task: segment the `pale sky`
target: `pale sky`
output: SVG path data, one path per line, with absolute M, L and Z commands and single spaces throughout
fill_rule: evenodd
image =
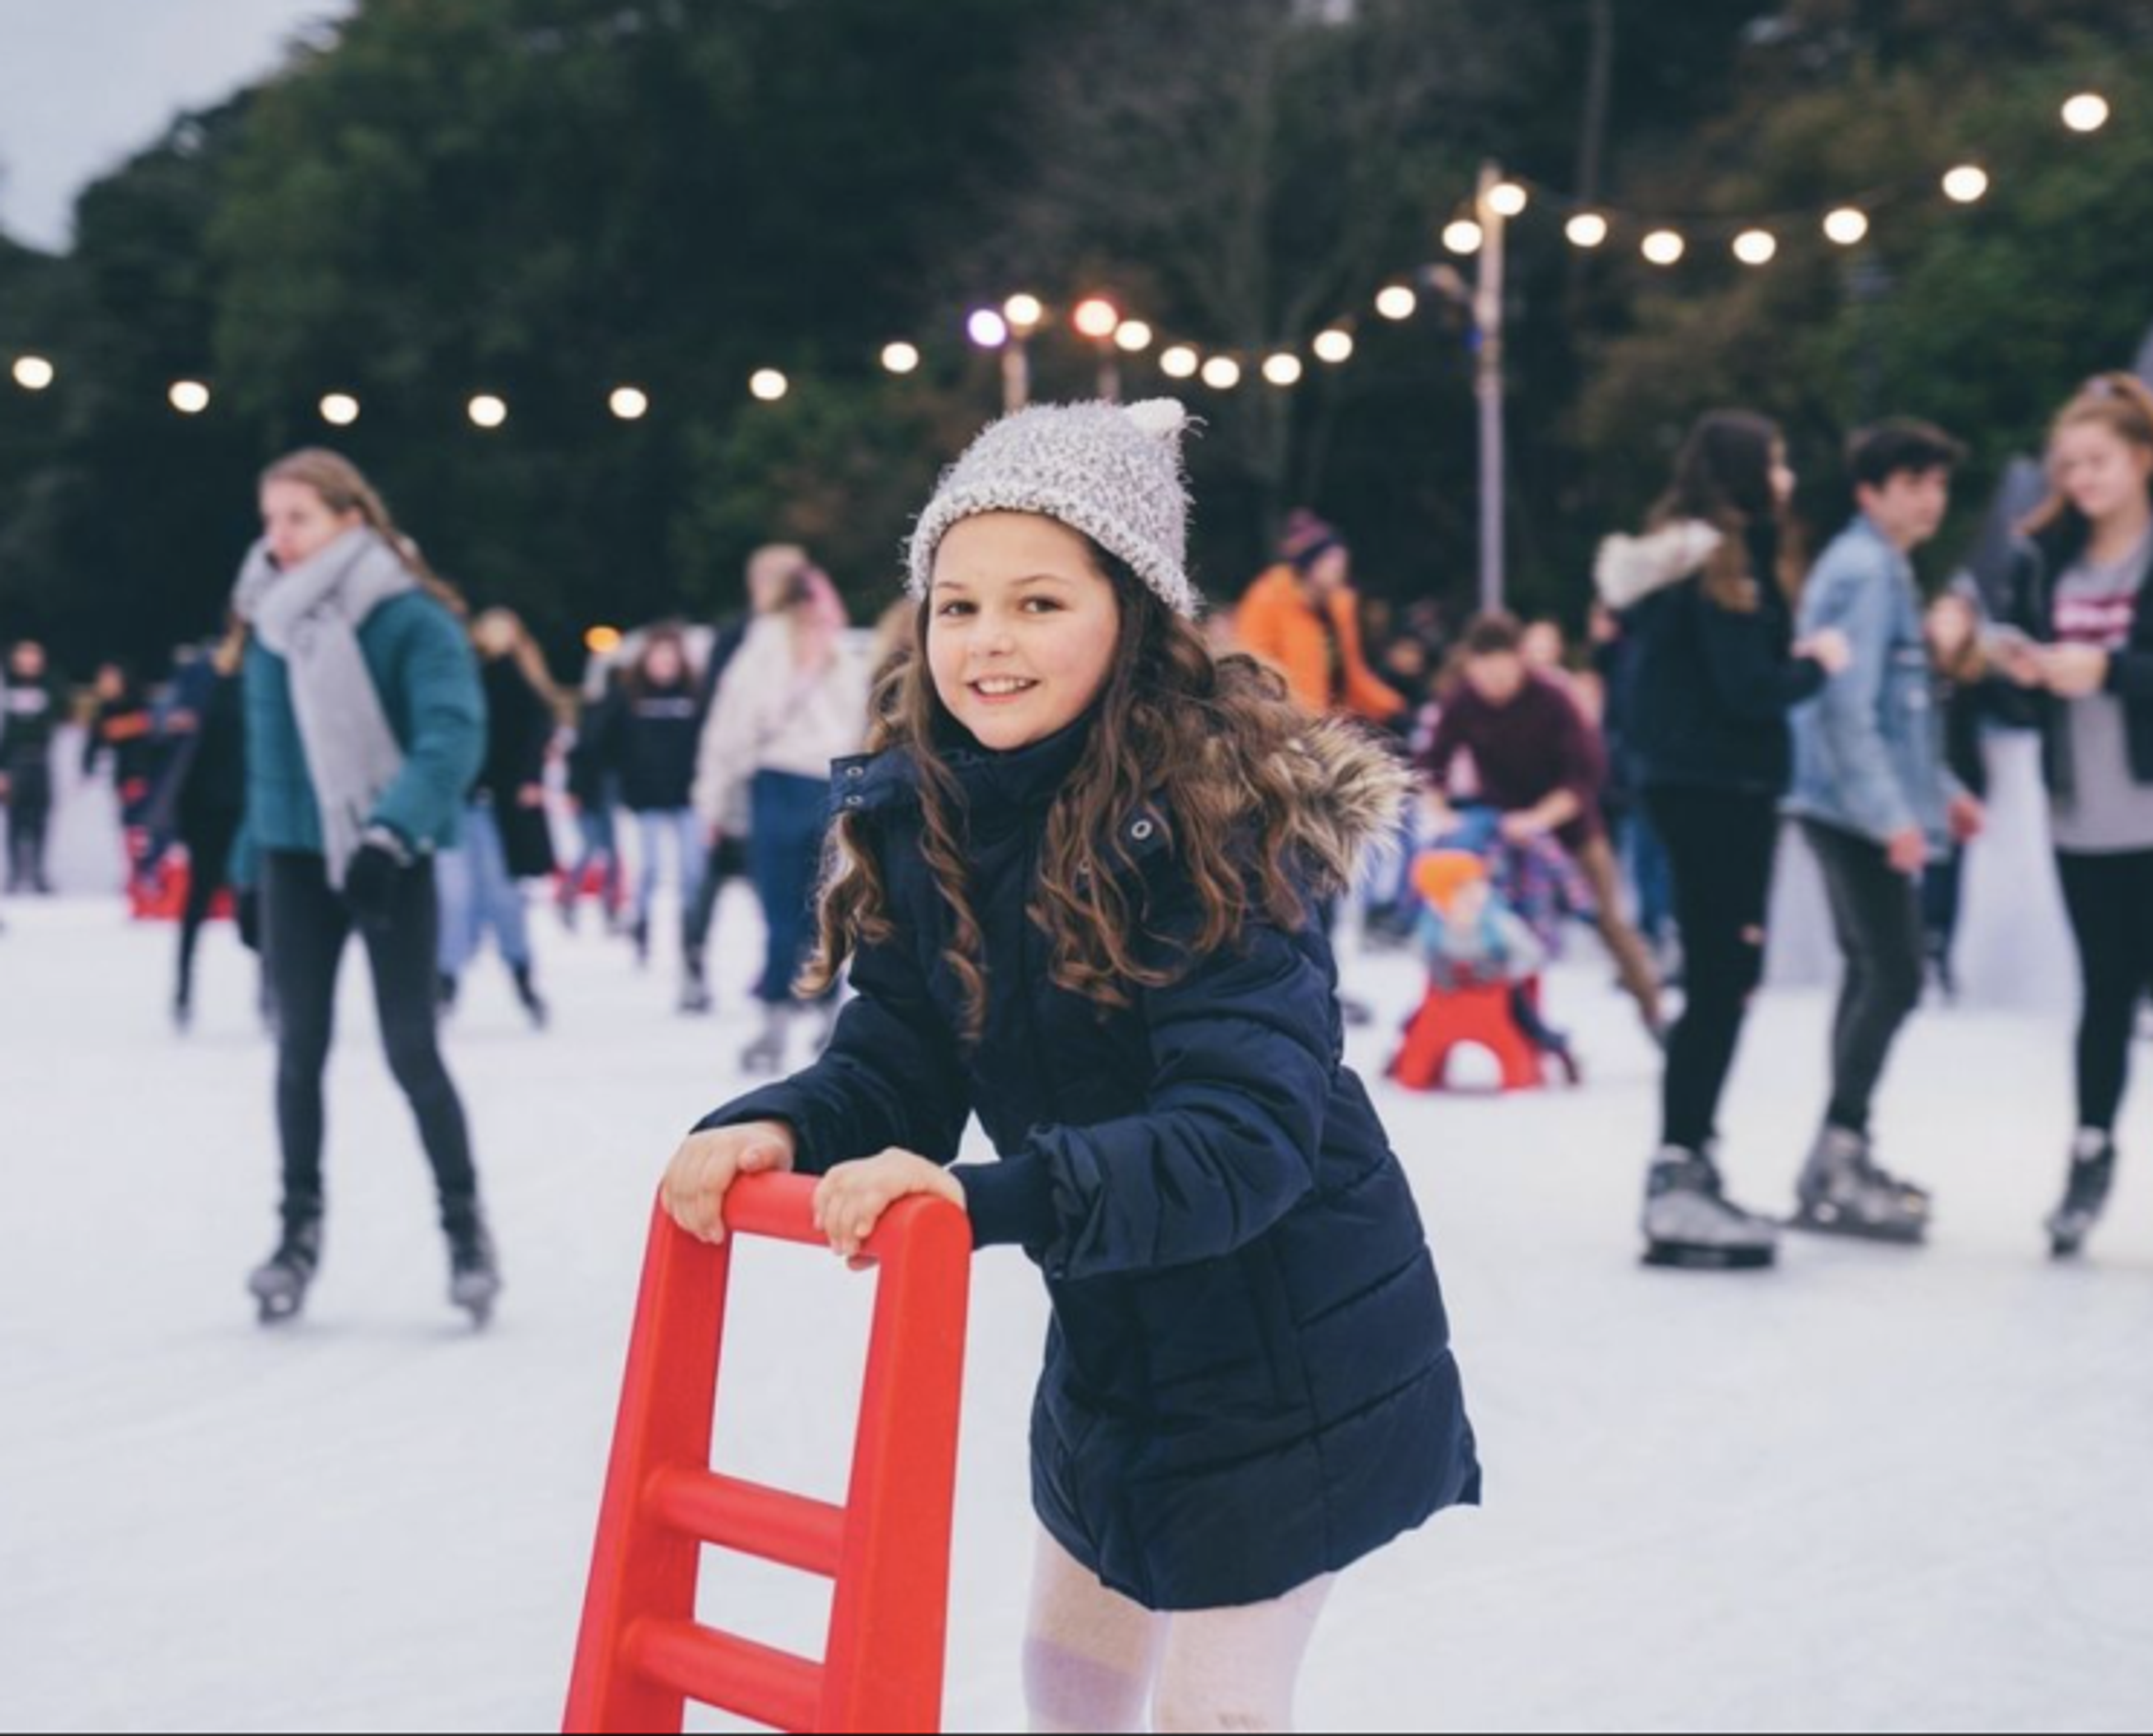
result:
M 157 139 L 176 112 L 208 106 L 277 65 L 284 43 L 301 26 L 349 12 L 352 0 L 0 0 L 0 228 L 17 240 L 54 251 L 70 245 L 73 201 L 84 186 Z

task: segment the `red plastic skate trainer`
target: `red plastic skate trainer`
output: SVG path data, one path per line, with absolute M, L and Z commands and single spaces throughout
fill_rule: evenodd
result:
M 1416 1090 L 1443 1090 L 1451 1060 L 1458 1048 L 1470 1044 L 1489 1050 L 1499 1064 L 1504 1092 L 1538 1089 L 1545 1084 L 1545 1070 L 1537 1049 L 1519 1026 L 1510 1005 L 1511 988 L 1505 982 L 1441 990 L 1432 987 L 1406 1028 L 1402 1045 L 1387 1069 L 1391 1079 Z
M 733 1246 L 741 1235 L 821 1244 L 812 1222 L 812 1180 L 768 1175 L 741 1180 L 726 1199 L 727 1241 L 715 1248 L 683 1232 L 659 1207 L 653 1221 L 563 1728 L 566 1732 L 679 1732 L 689 1698 L 783 1731 L 929 1733 L 940 1729 L 951 1527 L 971 1247 L 969 1221 L 947 1201 L 909 1197 L 887 1212 L 865 1251 L 881 1267 L 847 1499 L 842 1507 L 715 1474 L 710 1468 L 713 1419 Z M 826 1659 L 821 1664 L 699 1625 L 694 1618 L 700 1550 L 707 1542 L 835 1580 Z

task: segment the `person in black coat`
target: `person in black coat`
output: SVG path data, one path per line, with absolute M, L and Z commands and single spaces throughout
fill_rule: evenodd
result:
M 187 894 L 181 920 L 173 1018 L 182 1032 L 192 1023 L 198 940 L 221 891 L 230 883 L 232 855 L 244 820 L 247 794 L 242 667 L 245 636 L 237 630 L 179 670 L 160 732 L 171 755 L 152 804 L 152 830 L 176 837 L 186 850 L 188 868 Z
M 1727 1201 L 1717 1160 L 1718 1114 L 1750 1000 L 1763 979 L 1769 893 L 1779 830 L 1779 805 L 1792 778 L 1793 753 L 1788 714 L 1850 662 L 1850 646 L 1836 631 L 1798 645 L 1782 560 L 1784 517 L 1795 485 L 1779 429 L 1761 416 L 1719 411 L 1703 418 L 1678 454 L 1672 485 L 1641 538 L 1611 537 L 1596 564 L 1600 599 L 1619 615 L 1630 649 L 1626 747 L 1635 785 L 1668 854 L 1686 966 L 1685 1010 L 1668 1036 L 1661 1145 L 1648 1175 L 1643 1224 L 1647 1261 L 1715 1269 L 1766 1266 L 1777 1257 L 1775 1226 Z
M 2056 1258 L 2077 1256 L 2106 1206 L 2118 1159 L 2115 1127 L 2127 1090 L 2138 1012 L 2153 981 L 2153 391 L 2131 373 L 2096 374 L 2059 412 L 2050 436 L 2051 494 L 2023 526 L 2011 554 L 2008 622 L 1985 645 L 1997 671 L 2020 690 L 2011 693 L 2013 718 L 2040 730 L 2053 844 L 2081 969 L 2083 1002 L 2076 1045 L 2077 1115 L 2062 1198 L 2044 1224 Z
M 487 705 L 487 753 L 471 794 L 460 845 L 436 854 L 435 869 L 442 910 L 438 965 L 441 1003 L 453 1006 L 463 974 L 490 931 L 509 969 L 519 1001 L 534 1026 L 544 1028 L 550 1013 L 536 985 L 535 961 L 520 881 L 551 876 L 556 865 L 544 803 L 544 769 L 557 721 L 558 699 L 542 652 L 519 616 L 498 607 L 480 617 L 471 628 Z
M 46 851 L 53 801 L 52 759 L 55 734 L 65 715 L 58 684 L 51 678 L 46 651 L 41 643 L 26 640 L 17 644 L 11 652 L 4 683 L 0 683 L 0 798 L 7 802 L 7 891 L 48 896 L 53 890 L 47 871 Z
M 695 897 L 705 869 L 705 840 L 691 800 L 704 718 L 699 680 L 684 635 L 677 627 L 662 626 L 649 631 L 633 665 L 610 693 L 601 714 L 590 725 L 591 771 L 616 779 L 620 804 L 636 817 L 642 845 L 630 930 L 639 960 L 649 959 L 652 910 L 666 843 L 672 842 L 681 901 L 681 956 L 684 983 L 691 977 Z
M 708 1116 L 668 1170 L 665 1204 L 691 1234 L 721 1238 L 724 1194 L 736 1175 L 785 1168 L 819 1176 L 817 1219 L 838 1255 L 853 1257 L 896 1198 L 927 1192 L 965 1207 L 977 1247 L 1018 1244 L 1045 1273 L 1054 1314 L 1031 1424 L 1032 1502 L 1043 1529 L 1026 1662 L 1035 1728 L 1134 1729 L 1148 1694 L 1160 1728 L 1285 1728 L 1300 1659 L 1331 1575 L 1445 1507 L 1479 1499 L 1480 1472 L 1436 1274 L 1411 1190 L 1362 1084 L 1344 1065 L 1336 970 L 1319 904 L 1351 883 L 1361 848 L 1395 826 L 1407 787 L 1396 761 L 1346 722 L 1311 720 L 1251 658 L 1212 659 L 1183 570 L 1178 404 L 1037 409 L 995 424 L 951 473 L 914 532 L 913 654 L 884 697 L 868 757 L 839 762 L 832 783 L 841 865 L 823 899 L 823 951 L 809 986 L 849 962 L 857 992 L 816 1066 Z M 975 1114 L 1001 1160 L 950 1165 Z

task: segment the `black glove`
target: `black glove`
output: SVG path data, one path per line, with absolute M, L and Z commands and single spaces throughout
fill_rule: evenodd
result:
M 377 825 L 368 828 L 361 845 L 346 869 L 343 897 L 349 910 L 360 927 L 378 932 L 390 926 L 400 891 L 407 876 L 414 870 L 415 858 L 400 837 L 388 827 Z
M 249 886 L 238 889 L 235 895 L 234 913 L 239 939 L 247 950 L 259 955 L 262 950 L 261 902 L 258 889 Z

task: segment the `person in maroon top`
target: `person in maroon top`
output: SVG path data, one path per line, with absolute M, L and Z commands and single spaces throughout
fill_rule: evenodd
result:
M 1447 701 L 1433 740 L 1421 763 L 1441 825 L 1452 795 L 1462 794 L 1500 814 L 1503 834 L 1515 842 L 1551 835 L 1575 863 L 1594 892 L 1601 935 L 1655 1038 L 1663 1031 L 1660 982 L 1647 950 L 1625 915 L 1616 861 L 1606 833 L 1601 800 L 1609 767 L 1598 733 L 1560 685 L 1528 668 L 1519 625 L 1508 616 L 1490 615 L 1474 622 L 1461 647 L 1462 678 Z

